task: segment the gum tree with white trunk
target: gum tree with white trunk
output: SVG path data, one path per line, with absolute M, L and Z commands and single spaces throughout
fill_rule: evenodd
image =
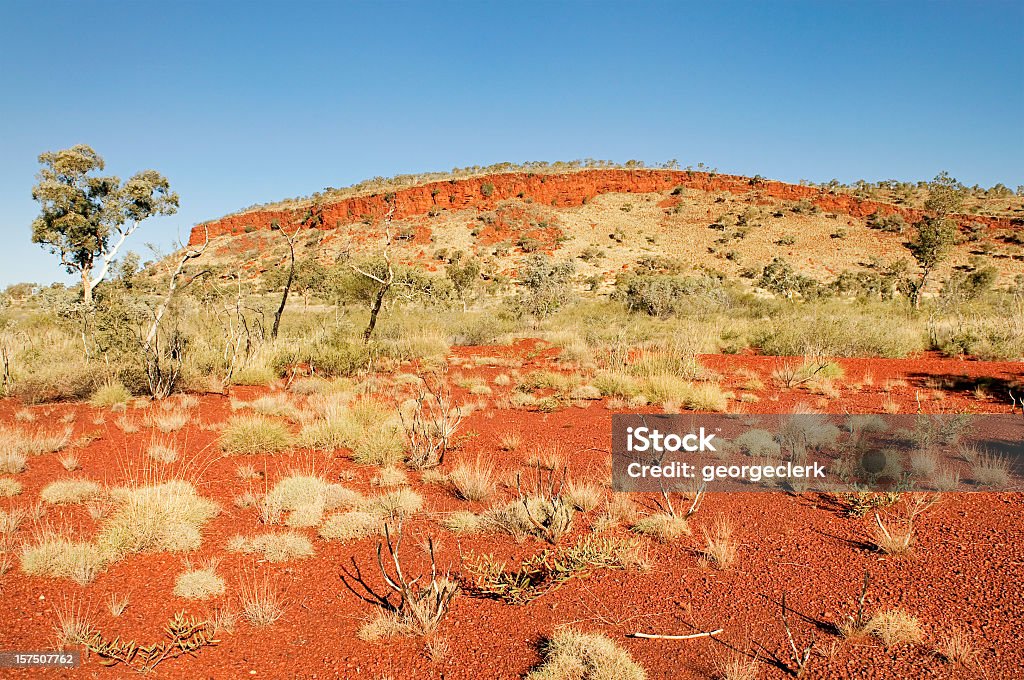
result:
M 40 154 L 39 161 L 42 166 L 31 194 L 41 207 L 40 215 L 32 222 L 32 240 L 58 256 L 68 273 L 78 273 L 81 278 L 83 303 L 92 305 L 93 290 L 107 275 L 122 246 L 144 220 L 155 215 L 170 215 L 176 213 L 179 203 L 178 195 L 171 191 L 168 180 L 155 170 L 142 170 L 123 183 L 118 177 L 101 175 L 105 165 L 103 159 L 88 145 L 77 145 L 68 149 Z

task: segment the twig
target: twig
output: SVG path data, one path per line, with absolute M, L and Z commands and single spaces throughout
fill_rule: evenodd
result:
M 627 637 L 647 639 L 658 639 L 681 640 L 686 640 L 714 636 L 723 632 L 723 629 L 720 628 L 715 630 L 707 632 L 702 632 L 693 634 L 681 635 L 657 634 L 651 634 L 639 632 L 633 633 Z

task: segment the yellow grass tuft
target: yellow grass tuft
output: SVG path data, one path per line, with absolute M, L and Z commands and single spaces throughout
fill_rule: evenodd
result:
M 525 680 L 646 680 L 646 671 L 632 659 L 629 654 L 604 635 L 583 633 L 569 628 L 564 628 L 555 632 L 543 649 L 545 658 L 543 665 L 527 674 Z

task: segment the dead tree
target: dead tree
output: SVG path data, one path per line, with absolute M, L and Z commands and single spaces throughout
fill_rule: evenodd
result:
M 186 340 L 176 327 L 162 346 L 160 332 L 164 317 L 177 292 L 180 292 L 179 280 L 186 264 L 190 261 L 201 257 L 209 243 L 208 230 L 203 245 L 196 249 L 185 249 L 170 279 L 167 292 L 153 313 L 153 318 L 148 331 L 142 342 L 142 349 L 145 363 L 148 386 L 152 397 L 165 398 L 172 392 L 180 374 L 183 365 Z M 203 271 L 190 278 L 183 286 L 187 286 L 209 271 Z
M 383 254 L 386 272 L 382 278 L 372 273 L 365 271 L 354 264 L 350 264 L 351 268 L 361 275 L 377 283 L 379 287 L 374 299 L 368 324 L 363 334 L 364 342 L 368 343 L 377 323 L 378 316 L 387 295 L 395 280 L 395 272 L 391 261 L 390 250 L 392 243 L 391 224 L 395 209 L 395 200 L 393 194 L 385 198 L 389 205 L 388 211 L 384 221 L 385 240 Z

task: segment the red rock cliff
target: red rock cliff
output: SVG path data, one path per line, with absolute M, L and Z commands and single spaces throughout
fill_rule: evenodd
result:
M 485 210 L 494 208 L 500 201 L 520 197 L 555 206 L 579 206 L 586 200 L 603 193 L 648 193 L 665 191 L 677 186 L 706 191 L 724 191 L 740 194 L 756 190 L 764 196 L 785 200 L 807 199 L 825 211 L 842 213 L 862 218 L 874 212 L 899 213 L 912 222 L 921 218 L 921 211 L 858 198 L 817 188 L 764 180 L 754 184 L 749 177 L 669 170 L 594 169 L 557 174 L 511 173 L 434 182 L 399 190 L 394 195 L 395 219 L 424 214 L 434 208 L 461 209 L 474 206 Z M 304 210 L 276 209 L 256 209 L 198 225 L 191 231 L 190 246 L 203 242 L 207 228 L 210 237 L 256 229 L 269 229 L 275 220 L 284 225 L 291 224 Z M 349 224 L 368 216 L 380 219 L 389 211 L 385 192 L 340 199 L 321 204 L 322 228 L 330 229 L 340 224 Z M 1010 219 L 961 215 L 960 222 L 978 222 L 993 227 L 1011 227 Z

